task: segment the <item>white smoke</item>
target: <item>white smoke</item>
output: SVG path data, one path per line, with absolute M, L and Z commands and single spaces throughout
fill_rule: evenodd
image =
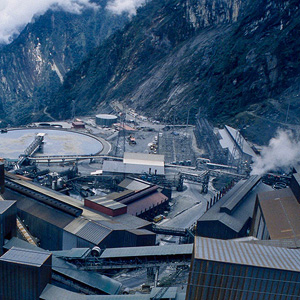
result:
M 91 0 L 0 0 L 0 43 L 8 43 L 12 41 L 13 37 L 20 33 L 20 32 L 32 19 L 35 16 L 44 14 L 49 8 L 55 9 L 59 9 L 78 14 L 84 9 L 87 8 L 95 7 L 97 6 L 89 1 Z
M 296 141 L 292 133 L 288 131 L 279 130 L 276 134 L 276 136 L 269 141 L 269 145 L 264 147 L 261 152 L 261 156 L 258 156 L 254 161 L 252 166 L 252 170 L 251 175 L 261 175 L 266 173 L 271 170 L 286 169 L 291 168 L 292 166 L 300 161 L 300 142 Z
M 145 4 L 147 0 L 113 0 L 109 1 L 106 8 L 112 12 L 113 13 L 119 15 L 123 13 L 127 13 L 131 16 L 136 14 L 136 12 L 137 8 Z

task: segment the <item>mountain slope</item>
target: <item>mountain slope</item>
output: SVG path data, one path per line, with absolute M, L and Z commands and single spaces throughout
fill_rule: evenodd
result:
M 162 119 L 173 117 L 174 112 L 178 118 L 185 119 L 189 107 L 193 118 L 200 107 L 204 107 L 209 115 L 219 122 L 227 121 L 241 112 L 269 99 L 274 99 L 278 102 L 289 89 L 297 83 L 299 76 L 299 35 L 300 21 L 298 1 L 260 0 L 244 1 L 218 0 L 169 0 L 164 2 L 153 0 L 145 7 L 139 10 L 138 15 L 123 30 L 119 31 L 92 52 L 79 68 L 69 73 L 63 86 L 53 99 L 52 114 L 59 107 L 56 114 L 58 118 L 70 117 L 70 104 L 73 99 L 76 103 L 77 113 L 86 113 L 101 107 L 101 104 L 113 101 L 123 101 L 133 107 Z
M 99 0 L 95 1 L 99 6 L 99 9 L 86 9 L 80 14 L 74 14 L 62 11 L 48 11 L 44 15 L 39 17 L 32 23 L 28 24 L 17 39 L 9 45 L 0 48 L 0 117 L 5 118 L 7 122 L 14 124 L 22 123 L 33 120 L 35 114 L 39 117 L 41 112 L 47 104 L 47 100 L 56 90 L 61 84 L 66 73 L 75 66 L 96 46 L 118 28 L 122 27 L 124 23 L 127 19 L 125 15 L 121 16 L 115 16 L 105 9 L 107 0 Z
M 159 68 L 163 61 L 180 49 L 180 45 L 195 37 L 197 32 L 205 28 L 209 29 L 212 25 L 229 24 L 237 20 L 241 4 L 241 0 L 227 1 L 229 0 L 203 1 L 190 0 L 186 1 L 171 0 L 163 1 L 152 0 L 146 7 L 140 9 L 137 15 L 130 24 L 107 40 L 98 48 L 94 50 L 88 58 L 82 64 L 78 70 L 71 72 L 55 100 L 52 111 L 54 113 L 58 104 L 57 116 L 63 118 L 69 116 L 71 101 L 75 100 L 76 106 L 81 113 L 86 113 L 100 103 L 116 100 L 132 101 L 133 106 L 138 106 L 142 110 L 150 103 L 154 106 L 166 101 L 165 96 L 155 87 L 168 85 L 172 79 L 171 74 L 165 75 L 156 74 L 155 69 Z M 147 87 L 141 91 L 140 90 L 147 80 L 153 81 L 149 99 L 145 99 L 145 96 L 140 96 Z M 178 68 L 185 62 L 179 57 L 177 61 Z M 171 67 L 175 65 L 172 61 Z M 186 54 L 185 59 L 189 60 Z

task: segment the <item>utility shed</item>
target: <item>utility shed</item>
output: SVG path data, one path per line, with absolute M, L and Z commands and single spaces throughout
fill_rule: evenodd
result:
M 31 300 L 37 300 L 45 287 L 51 280 L 51 268 L 52 262 L 51 253 L 47 253 L 36 250 L 29 250 L 14 247 L 0 257 L 0 298 L 3 299 L 18 300 L 22 299 Z
M 300 238 L 300 206 L 291 188 L 286 188 L 279 190 L 274 190 L 269 192 L 261 193 L 257 195 L 251 231 L 251 235 L 252 235 L 260 239 L 291 239 Z
M 211 239 L 196 237 L 195 240 L 190 272 L 187 289 L 186 300 L 195 299 L 209 300 L 215 299 L 298 299 L 300 292 L 300 250 L 258 245 L 240 242 Z
M 231 239 L 246 236 L 251 226 L 251 221 L 253 214 L 256 195 L 258 192 L 271 190 L 272 188 L 260 182 L 260 176 L 252 176 L 247 180 L 241 180 L 205 213 L 197 222 L 197 235 L 207 237 L 223 239 Z
M 16 218 L 17 214 L 17 210 L 16 201 L 5 200 L 7 201 L 0 200 L 0 255 L 4 253 L 2 248 L 6 239 L 10 239 L 11 238 L 17 234 Z

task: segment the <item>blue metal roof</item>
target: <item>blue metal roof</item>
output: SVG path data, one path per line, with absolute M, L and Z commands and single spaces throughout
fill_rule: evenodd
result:
M 229 263 L 254 266 L 268 268 L 300 272 L 300 249 L 289 249 L 277 247 L 266 246 L 254 244 L 239 242 L 232 240 L 221 240 L 197 237 L 196 236 L 195 245 L 195 259 L 199 259 Z
M 43 251 L 33 250 L 13 247 L 3 255 L 0 257 L 0 261 L 2 261 L 20 264 L 34 266 L 38 267 L 42 265 L 51 255 L 51 253 L 46 253 Z
M 16 203 L 16 201 L 12 201 L 8 200 L 2 201 L 0 197 L 0 214 L 4 213 L 5 211 L 15 203 Z
M 97 223 L 94 222 L 90 222 L 88 223 L 76 233 L 76 235 L 92 243 L 97 245 L 106 237 L 112 232 L 112 230 Z

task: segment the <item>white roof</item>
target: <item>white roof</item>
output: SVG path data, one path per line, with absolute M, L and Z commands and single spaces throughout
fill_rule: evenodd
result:
M 256 155 L 246 140 L 242 137 L 241 138 L 241 142 L 243 147 L 242 151 L 250 156 L 255 157 Z M 234 140 L 237 135 L 237 130 L 229 126 L 225 125 L 225 127 L 228 131 Z
M 124 164 L 141 165 L 157 166 L 164 167 L 164 155 L 151 154 L 139 153 L 130 153 L 126 152 L 125 154 L 124 152 L 124 158 L 123 160 Z
M 229 152 L 233 155 L 233 150 L 236 143 L 235 139 L 236 139 L 238 131 L 238 130 L 235 129 L 229 126 L 225 125 L 225 128 L 219 130 L 219 134 L 221 137 L 220 143 L 223 149 L 224 148 L 228 148 Z M 242 137 L 241 136 L 242 152 L 252 157 L 255 157 L 256 155 L 246 140 Z M 239 154 L 238 150 L 235 154 L 234 160 L 239 158 Z

